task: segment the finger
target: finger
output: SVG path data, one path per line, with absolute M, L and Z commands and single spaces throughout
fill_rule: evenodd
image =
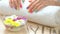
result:
M 29 0 L 30 3 L 36 0 Z
M 20 0 L 14 0 L 14 7 L 15 9 L 19 9 L 20 7 Z
M 41 5 L 42 4 L 44 4 L 42 2 L 44 1 L 41 1 L 37 4 L 36 5 L 32 10 L 33 11 L 37 10 L 37 7 Z
M 21 2 L 21 0 L 17 0 L 17 3 L 20 4 Z
M 17 8 L 19 9 L 21 5 L 22 8 L 21 1 L 22 0 L 17 0 L 18 6 Z
M 12 9 L 13 5 L 13 0 L 10 0 L 9 3 L 9 4 Z
M 18 5 L 17 0 L 14 0 L 14 4 L 13 2 L 14 6 L 14 8 L 17 9 Z
M 21 0 L 17 0 L 17 9 L 19 9 L 20 8 Z
M 36 1 L 36 0 L 32 2 L 27 8 L 27 9 L 31 7 L 30 6 L 34 4 Z
M 36 6 L 35 5 L 39 3 L 39 0 L 37 1 L 32 5 L 30 5 L 32 6 L 28 9 L 30 13 L 31 10 L 32 13 L 32 9 Z
M 38 12 L 40 10 L 46 6 L 47 6 L 46 3 L 41 4 L 40 6 L 38 6 L 36 11 Z
M 37 0 L 37 1 L 33 3 L 34 4 L 30 6 L 29 9 L 29 10 L 34 8 L 37 3 L 38 5 L 39 1 L 40 0 Z
M 34 10 L 34 11 L 38 12 L 40 10 L 44 7 L 48 5 L 47 1 L 42 1 L 40 5 L 37 6 Z
M 30 3 L 32 0 L 29 0 Z

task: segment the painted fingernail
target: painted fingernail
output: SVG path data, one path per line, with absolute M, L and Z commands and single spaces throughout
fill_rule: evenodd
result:
M 27 9 L 29 8 L 28 6 Z
M 25 0 L 22 0 L 23 4 Z
M 17 9 L 17 7 L 14 8 Z
M 30 0 L 29 2 L 31 2 Z
M 20 8 L 22 8 L 22 4 L 20 2 Z
M 37 8 L 36 10 L 35 8 L 34 12 L 38 12 Z
M 33 13 L 33 11 L 31 10 L 29 10 L 29 13 Z

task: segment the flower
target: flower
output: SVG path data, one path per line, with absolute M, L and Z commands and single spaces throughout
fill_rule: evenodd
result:
M 25 20 L 27 20 L 23 17 L 18 17 L 14 15 L 12 16 L 6 17 L 4 21 L 4 24 L 8 26 L 18 27 L 25 24 Z

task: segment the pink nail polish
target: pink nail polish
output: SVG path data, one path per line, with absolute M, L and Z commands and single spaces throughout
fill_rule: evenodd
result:
M 20 3 L 20 8 L 22 8 L 22 3 Z

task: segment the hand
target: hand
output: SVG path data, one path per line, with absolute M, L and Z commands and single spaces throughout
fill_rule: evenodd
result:
M 31 14 L 33 11 L 39 11 L 40 10 L 47 5 L 48 5 L 48 2 L 43 0 L 36 0 L 32 2 L 27 8 Z
M 10 7 L 17 9 L 20 8 L 20 4 L 21 0 L 11 0 L 9 1 Z
M 30 3 L 34 1 L 35 0 L 29 0 Z

